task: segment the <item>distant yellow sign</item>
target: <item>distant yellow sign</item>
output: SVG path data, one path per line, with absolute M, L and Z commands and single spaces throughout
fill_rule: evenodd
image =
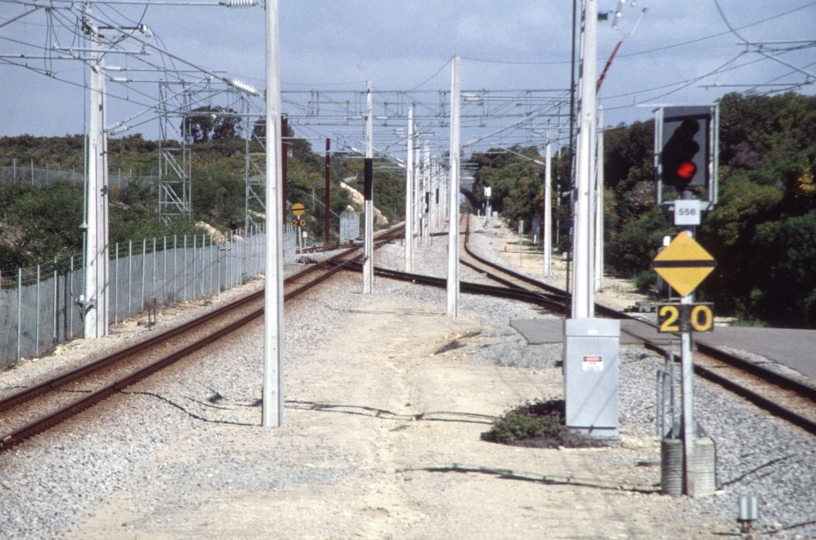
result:
M 297 203 L 292 206 L 292 212 L 295 216 L 299 217 L 305 213 L 305 206 L 301 203 Z
M 658 254 L 653 260 L 652 266 L 663 279 L 682 296 L 688 296 L 713 270 L 717 263 L 711 255 L 690 236 L 687 232 L 683 231 L 675 237 L 668 247 Z

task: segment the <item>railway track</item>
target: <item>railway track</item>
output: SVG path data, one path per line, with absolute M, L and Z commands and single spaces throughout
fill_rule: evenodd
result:
M 264 291 L 260 290 L 185 323 L 17 392 L 0 398 L 0 411 L 8 423 L 16 427 L 0 436 L 0 452 L 7 450 L 15 445 L 64 421 L 112 395 L 231 333 L 263 315 Z M 313 265 L 284 280 L 284 297 L 288 302 L 361 259 L 362 245 L 356 245 L 335 256 Z M 397 227 L 379 235 L 375 240 L 375 247 L 392 240 L 402 234 L 402 227 Z
M 0 411 L 16 428 L 0 436 L 0 451 L 6 450 L 26 439 L 57 424 L 115 393 L 240 328 L 263 314 L 263 291 L 259 291 L 198 318 L 70 371 L 0 399 Z M 751 363 L 730 353 L 697 342 L 695 373 L 714 382 L 811 433 L 816 434 L 816 389 Z M 491 262 L 473 253 L 467 246 L 468 230 L 465 226 L 463 263 L 501 286 L 462 282 L 459 289 L 465 293 L 495 296 L 535 304 L 555 313 L 566 313 L 566 295 L 564 291 Z M 285 300 L 290 300 L 344 270 L 362 271 L 360 244 L 287 278 L 284 283 Z M 448 284 L 446 279 L 375 267 L 377 276 L 443 288 Z M 654 329 L 654 325 L 597 303 L 596 312 L 601 316 L 626 320 Z M 661 344 L 638 336 L 643 346 L 664 355 L 674 354 Z M 374 246 L 393 241 L 403 233 L 400 227 L 378 236 Z M 83 394 L 78 399 L 71 399 L 78 393 Z
M 743 358 L 697 340 L 694 368 L 696 374 L 737 394 L 769 412 L 816 435 L 816 388 L 753 363 Z M 462 262 L 497 281 L 511 283 L 507 286 L 526 287 L 538 294 L 542 291 L 554 299 L 564 300 L 559 313 L 566 313 L 566 293 L 562 290 L 502 267 L 476 255 L 468 248 L 466 231 L 464 252 L 477 263 Z M 595 310 L 599 316 L 631 321 L 628 325 L 638 325 L 648 328 L 647 332 L 637 332 L 621 329 L 640 339 L 644 346 L 664 356 L 674 352 L 655 340 L 641 338 L 642 333 L 656 332 L 656 325 L 600 304 L 596 303 Z M 464 230 L 469 231 L 467 225 Z
M 738 356 L 701 342 L 697 340 L 694 368 L 697 375 L 719 385 L 777 416 L 811 433 L 816 435 L 816 388 L 753 363 Z M 563 290 L 501 266 L 476 255 L 468 248 L 469 224 L 468 219 L 461 230 L 465 230 L 461 262 L 487 278 L 502 285 L 498 287 L 465 282 L 460 282 L 460 291 L 467 293 L 489 295 L 522 301 L 540 306 L 559 314 L 566 314 L 566 294 Z M 656 325 L 596 302 L 595 311 L 599 316 L 628 321 L 622 330 L 639 340 L 643 346 L 664 356 L 673 354 L 675 362 L 680 362 L 672 349 L 662 344 L 663 340 L 644 338 L 644 334 L 656 333 Z M 374 271 L 381 276 L 446 288 L 447 279 L 419 275 L 378 268 Z M 357 270 L 357 264 L 349 267 Z

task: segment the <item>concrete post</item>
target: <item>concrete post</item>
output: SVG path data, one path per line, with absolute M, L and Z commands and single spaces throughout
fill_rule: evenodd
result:
M 405 214 L 405 272 L 413 272 L 413 212 L 414 172 L 413 168 L 414 124 L 413 118 L 414 110 L 412 105 L 408 110 L 408 123 L 407 142 L 406 165 L 406 191 Z
M 373 286 L 373 200 L 373 101 L 371 81 L 367 81 L 366 100 L 366 125 L 364 179 L 365 219 L 364 244 L 364 266 L 363 270 L 364 294 L 372 294 Z
M 90 23 L 88 27 L 92 50 L 90 77 L 89 132 L 88 138 L 87 183 L 85 255 L 86 261 L 84 304 L 82 308 L 85 313 L 84 322 L 84 338 L 98 338 L 108 334 L 108 222 L 107 193 L 108 189 L 107 150 L 107 139 L 104 129 L 106 120 L 105 79 L 105 59 L 102 50 L 103 38 L 94 24 Z
M 264 325 L 264 370 L 262 400 L 262 427 L 282 426 L 284 421 L 284 380 L 283 373 L 284 361 L 283 278 L 283 259 L 282 255 L 283 235 L 283 174 L 280 154 L 282 142 L 281 127 L 280 66 L 278 0 L 266 0 L 266 7 L 266 146 L 266 182 L 265 205 L 267 213 L 266 229 Z
M 596 71 L 597 38 L 596 34 L 598 9 L 596 0 L 583 0 L 583 22 L 581 76 L 580 82 L 579 125 L 576 160 L 574 222 L 573 245 L 574 277 L 572 289 L 572 318 L 591 318 L 594 313 L 594 297 L 592 285 L 592 251 L 591 247 L 592 227 L 592 191 L 594 180 L 594 138 L 597 76 Z
M 551 276 L 552 256 L 552 206 L 551 187 L 552 183 L 551 172 L 551 144 L 549 140 L 546 147 L 545 162 L 544 210 L 543 215 L 542 242 L 544 261 L 544 276 Z
M 450 200 L 449 237 L 448 260 L 447 293 L 447 317 L 452 318 L 458 318 L 459 287 L 459 192 L 460 166 L 460 57 L 453 57 L 451 68 L 452 79 L 451 88 L 450 158 Z

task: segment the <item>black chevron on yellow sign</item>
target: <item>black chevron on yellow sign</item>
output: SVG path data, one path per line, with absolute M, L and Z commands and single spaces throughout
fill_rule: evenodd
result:
M 662 251 L 653 259 L 652 266 L 663 279 L 682 296 L 688 296 L 713 270 L 717 263 L 711 255 L 690 236 L 687 232 L 683 231 L 677 235 L 667 248 Z

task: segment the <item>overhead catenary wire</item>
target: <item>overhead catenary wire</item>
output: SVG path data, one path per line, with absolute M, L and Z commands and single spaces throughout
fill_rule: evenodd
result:
M 681 47 L 724 36 L 730 34 L 731 30 L 726 31 L 698 38 L 664 46 L 641 51 L 636 51 L 620 55 L 619 58 L 625 58 L 659 52 L 674 48 Z M 798 7 L 736 28 L 735 30 L 741 30 L 766 23 L 776 19 L 816 5 L 816 1 Z

